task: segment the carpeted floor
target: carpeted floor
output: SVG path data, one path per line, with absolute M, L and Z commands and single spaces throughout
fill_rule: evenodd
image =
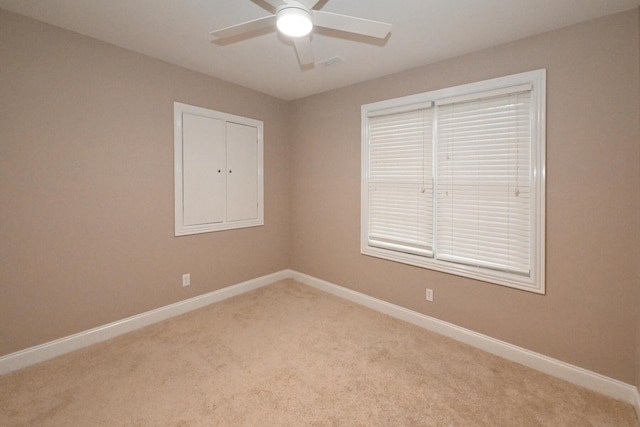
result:
M 300 426 L 304 425 L 387 426 L 419 425 L 488 426 L 638 426 L 632 406 L 600 395 L 289 280 L 280 282 L 20 371 L 0 377 L 0 426 Z

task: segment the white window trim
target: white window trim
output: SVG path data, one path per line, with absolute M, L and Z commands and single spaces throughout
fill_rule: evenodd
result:
M 174 102 L 174 200 L 175 236 L 180 236 L 258 226 L 264 225 L 264 194 L 263 159 L 264 155 L 263 140 L 263 130 L 264 126 L 262 121 L 177 102 Z M 183 136 L 182 121 L 183 113 L 192 114 L 238 124 L 251 126 L 257 128 L 258 138 L 258 162 L 257 167 L 258 189 L 257 193 L 258 201 L 257 218 L 237 221 L 225 221 L 217 223 L 211 223 L 191 225 L 184 225 L 183 196 Z
M 546 172 L 545 168 L 546 150 L 545 126 L 546 120 L 546 69 L 532 71 L 434 91 L 363 105 L 361 109 L 362 161 L 361 202 L 361 253 L 367 255 L 497 284 L 545 295 L 545 212 Z M 479 92 L 494 91 L 522 85 L 532 85 L 531 100 L 531 137 L 534 142 L 531 148 L 532 182 L 531 235 L 531 271 L 529 277 L 449 262 L 372 246 L 368 245 L 368 183 L 369 179 L 368 132 L 368 117 L 381 110 L 401 109 L 406 106 L 434 102 L 448 98 L 469 96 Z

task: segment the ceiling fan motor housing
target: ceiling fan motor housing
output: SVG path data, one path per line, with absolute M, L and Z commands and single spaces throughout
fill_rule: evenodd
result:
M 313 27 L 311 11 L 304 5 L 294 1 L 290 1 L 277 7 L 276 12 L 277 21 L 276 22 L 277 28 L 284 34 L 293 37 L 303 37 L 310 33 Z

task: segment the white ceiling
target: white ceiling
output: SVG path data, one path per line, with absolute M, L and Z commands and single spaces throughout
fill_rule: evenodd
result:
M 292 44 L 275 32 L 264 32 L 259 36 L 224 45 L 214 43 L 209 31 L 268 15 L 260 0 L 0 0 L 0 8 L 12 11 L 231 82 L 286 100 L 291 100 L 426 64 L 640 6 L 639 0 L 320 0 L 321 10 L 392 23 L 392 31 L 386 42 L 378 43 L 348 35 L 323 32 L 313 33 L 312 44 L 316 60 L 320 62 L 338 56 L 346 61 L 331 66 L 300 70 Z

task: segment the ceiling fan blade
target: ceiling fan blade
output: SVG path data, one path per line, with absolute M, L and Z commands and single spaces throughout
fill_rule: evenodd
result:
M 328 12 L 313 10 L 313 22 L 315 26 L 336 30 L 383 39 L 387 36 L 391 29 L 391 24 L 360 18 Z
M 299 37 L 297 38 L 293 38 L 295 48 L 298 58 L 300 65 L 303 66 L 315 63 L 315 61 L 311 45 L 311 41 L 309 37 Z
M 233 37 L 245 33 L 265 28 L 271 26 L 275 27 L 276 18 L 275 14 L 250 21 L 221 29 L 210 32 L 210 34 L 220 39 Z

